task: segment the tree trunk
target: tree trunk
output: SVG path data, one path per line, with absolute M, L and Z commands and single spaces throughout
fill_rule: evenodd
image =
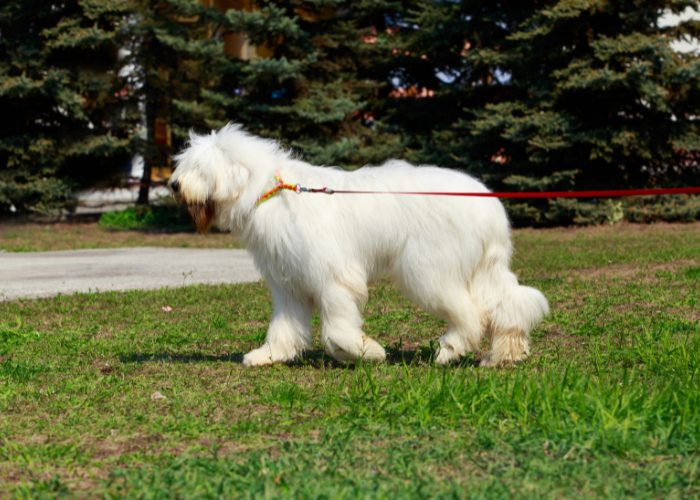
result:
M 145 92 L 146 100 L 146 123 L 147 133 L 146 144 L 144 150 L 144 168 L 137 201 L 137 205 L 149 205 L 149 195 L 151 184 L 151 177 L 152 167 L 158 156 L 155 145 L 156 106 L 156 102 L 149 102 L 149 92 Z

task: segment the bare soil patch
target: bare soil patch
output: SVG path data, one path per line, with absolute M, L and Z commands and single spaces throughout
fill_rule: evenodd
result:
M 605 224 L 593 226 L 576 226 L 545 228 L 521 228 L 513 230 L 513 234 L 517 236 L 533 235 L 544 236 L 560 240 L 572 239 L 576 237 L 598 237 L 608 235 L 619 235 L 622 233 L 627 234 L 644 236 L 650 234 L 659 235 L 659 234 L 700 231 L 700 221 L 689 223 L 668 223 L 664 222 L 651 224 L 639 224 L 623 221 L 613 225 Z
M 558 349 L 564 352 L 568 352 L 582 345 L 585 339 L 579 336 L 573 335 L 565 332 L 556 325 L 552 325 L 553 327 L 545 330 L 542 334 L 537 336 L 532 343 L 538 346 L 531 355 L 532 359 L 541 355 L 543 351 L 551 348 Z
M 587 278 L 597 278 L 601 277 L 608 278 L 615 278 L 630 279 L 644 273 L 646 279 L 656 280 L 655 276 L 648 275 L 649 273 L 668 272 L 677 273 L 688 267 L 700 265 L 700 260 L 680 260 L 678 261 L 659 263 L 639 263 L 617 264 L 606 267 L 600 267 L 581 269 L 575 271 L 575 273 Z

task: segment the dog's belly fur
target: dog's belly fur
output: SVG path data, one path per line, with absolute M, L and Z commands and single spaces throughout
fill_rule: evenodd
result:
M 311 344 L 311 314 L 318 309 L 321 319 L 321 340 L 327 352 L 340 360 L 384 360 L 384 348 L 363 333 L 361 311 L 367 299 L 367 283 L 389 273 L 403 292 L 425 310 L 448 321 L 448 332 L 441 337 L 435 360 L 443 364 L 477 349 L 484 333 L 492 338 L 492 352 L 481 362 L 484 367 L 523 360 L 529 353 L 528 333 L 548 311 L 547 301 L 539 291 L 519 285 L 509 268 L 511 249 L 509 224 L 502 204 L 495 198 L 369 194 L 299 194 L 285 190 L 257 206 L 256 199 L 274 186 L 277 171 L 286 183 L 343 190 L 460 192 L 486 192 L 485 185 L 465 174 L 435 167 L 415 167 L 395 159 L 378 168 L 365 167 L 354 172 L 312 166 L 292 158 L 273 143 L 249 136 L 232 126 L 210 136 L 194 138 L 190 147 L 179 157 L 173 180 L 179 188 L 178 198 L 189 204 L 198 203 L 198 213 L 211 214 L 216 225 L 237 235 L 250 251 L 273 294 L 274 311 L 265 345 L 244 356 L 244 364 L 251 366 L 295 359 Z

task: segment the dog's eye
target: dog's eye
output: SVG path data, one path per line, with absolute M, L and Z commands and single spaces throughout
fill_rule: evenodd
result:
M 177 193 L 179 189 L 179 184 L 177 181 L 173 181 L 171 184 L 171 188 L 174 193 Z

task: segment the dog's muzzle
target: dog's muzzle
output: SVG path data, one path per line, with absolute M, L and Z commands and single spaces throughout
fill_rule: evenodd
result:
M 190 217 L 197 231 L 203 234 L 207 234 L 211 226 L 216 215 L 215 205 L 213 201 L 208 199 L 203 203 L 195 203 L 188 201 L 184 195 L 180 191 L 179 183 L 176 181 L 170 185 L 172 191 L 172 195 L 178 204 L 187 208 Z

